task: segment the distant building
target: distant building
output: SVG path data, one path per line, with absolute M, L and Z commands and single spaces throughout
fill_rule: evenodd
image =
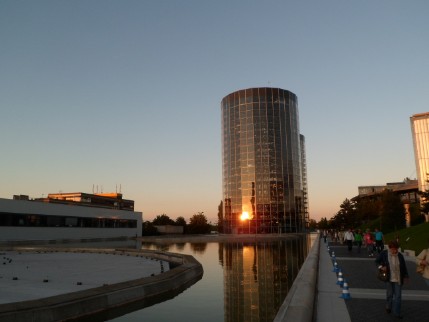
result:
M 385 185 L 363 186 L 358 186 L 358 196 L 352 199 L 371 199 L 380 196 L 381 193 L 386 190 L 392 191 L 400 195 L 402 202 L 410 204 L 419 202 L 418 189 L 418 181 L 405 178 L 403 182 L 398 182 L 386 183 Z
M 385 185 L 363 186 L 358 186 L 358 196 L 351 199 L 355 201 L 360 200 L 376 200 L 381 198 L 383 192 L 387 190 L 391 191 L 399 195 L 401 200 L 404 205 L 405 212 L 406 218 L 405 218 L 407 227 L 410 226 L 411 218 L 410 205 L 419 203 L 418 185 L 418 181 L 405 178 L 403 182 L 398 182 L 386 183 Z
M 157 228 L 158 233 L 168 235 L 168 234 L 171 235 L 183 234 L 184 232 L 184 227 L 182 226 L 164 225 L 155 225 L 156 230 Z
M 221 103 L 222 119 L 223 208 L 223 228 L 225 233 L 269 233 L 300 232 L 305 230 L 308 222 L 308 212 L 307 189 L 305 158 L 305 141 L 299 130 L 298 101 L 297 96 L 292 92 L 278 88 L 249 88 L 232 93 L 223 98 Z
M 78 192 L 79 193 L 69 193 L 49 194 L 47 198 L 40 198 L 32 200 L 27 195 L 16 195 L 13 200 L 9 199 L 0 199 L 0 241 L 29 240 L 87 239 L 129 237 L 139 237 L 142 233 L 142 212 L 134 212 L 134 201 L 123 199 L 121 194 L 116 193 L 106 194 L 90 194 Z

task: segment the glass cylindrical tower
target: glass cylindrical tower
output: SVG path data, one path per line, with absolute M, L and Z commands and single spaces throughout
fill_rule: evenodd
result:
M 304 191 L 302 173 L 303 165 L 299 124 L 297 96 L 292 92 L 277 88 L 250 88 L 234 92 L 224 97 L 221 103 L 222 117 L 223 196 L 223 228 L 225 233 L 266 233 L 299 232 L 304 230 L 305 226 Z

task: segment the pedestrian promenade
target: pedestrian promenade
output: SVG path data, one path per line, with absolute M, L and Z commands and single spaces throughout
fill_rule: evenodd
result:
M 357 247 L 354 246 L 352 252 L 348 252 L 347 246 L 330 242 L 324 243 L 322 238 L 320 245 L 317 304 L 317 321 L 365 322 L 372 321 L 382 322 L 387 321 L 411 321 L 416 322 L 429 321 L 429 289 L 420 275 L 416 273 L 415 257 L 404 256 L 410 277 L 409 281 L 404 284 L 402 294 L 402 311 L 403 319 L 399 320 L 392 315 L 385 312 L 385 283 L 378 280 L 376 276 L 377 270 L 374 257 L 369 257 L 365 248 L 358 253 Z M 348 285 L 348 289 L 340 286 L 337 273 L 334 269 L 332 254 L 334 252 L 337 268 L 341 270 L 343 278 Z

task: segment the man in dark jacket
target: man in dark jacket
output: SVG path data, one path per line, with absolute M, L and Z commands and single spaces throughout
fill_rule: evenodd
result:
M 387 302 L 386 307 L 386 312 L 389 313 L 393 311 L 393 314 L 398 318 L 402 319 L 401 310 L 401 298 L 402 286 L 404 282 L 404 279 L 408 279 L 408 273 L 405 261 L 403 255 L 398 251 L 399 247 L 398 243 L 394 240 L 389 242 L 388 246 L 389 250 L 383 250 L 377 257 L 375 262 L 380 270 L 387 272 L 388 276 L 388 280 L 386 282 L 386 298 Z

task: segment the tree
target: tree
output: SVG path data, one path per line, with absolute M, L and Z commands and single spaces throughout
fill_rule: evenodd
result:
M 170 217 L 165 214 L 161 214 L 163 215 L 159 215 L 152 221 L 153 225 L 160 225 L 158 226 L 165 225 L 174 225 L 175 223 Z
M 180 216 L 176 218 L 175 225 L 177 226 L 181 226 L 186 227 L 187 224 L 185 218 L 181 216 Z
M 380 229 L 386 232 L 394 230 L 398 230 L 406 227 L 405 218 L 405 210 L 403 204 L 399 195 L 394 192 L 389 190 L 385 190 L 382 194 L 382 205 Z
M 317 224 L 316 220 L 312 219 L 310 219 L 309 224 L 309 228 L 312 232 L 313 231 L 317 229 Z
M 376 198 L 372 199 L 362 198 L 363 199 L 358 199 L 355 204 L 356 206 L 356 217 L 360 224 L 367 224 L 376 219 L 380 216 L 381 209 L 382 207 L 382 201 Z
M 359 224 L 356 220 L 356 211 L 355 202 L 352 201 L 346 198 L 340 206 L 340 209 L 334 217 L 330 219 L 330 225 L 334 227 L 332 228 L 344 230 L 345 229 L 351 228 Z
M 155 226 L 149 221 L 145 221 L 142 226 L 142 235 L 145 236 L 151 236 L 158 235 L 158 232 Z
M 206 217 L 203 212 L 197 212 L 199 213 L 193 215 L 190 219 L 190 222 L 188 226 L 189 232 L 189 233 L 194 234 L 202 234 L 209 233 L 210 229 L 210 225 L 209 225 Z
M 420 210 L 425 216 L 425 221 L 428 222 L 429 220 L 429 190 L 427 189 L 424 191 L 420 191 L 418 192 L 420 196 Z M 427 176 L 426 183 L 429 184 L 429 178 L 428 180 L 429 175 L 427 172 Z
M 409 207 L 410 215 L 410 222 L 411 226 L 414 226 L 422 223 L 425 222 L 425 217 L 427 216 L 423 216 L 422 213 L 421 206 L 418 204 L 410 204 L 410 209 Z
M 329 224 L 327 219 L 328 218 L 324 217 L 323 218 L 322 217 L 317 225 L 318 228 L 321 229 L 327 229 L 329 228 Z

